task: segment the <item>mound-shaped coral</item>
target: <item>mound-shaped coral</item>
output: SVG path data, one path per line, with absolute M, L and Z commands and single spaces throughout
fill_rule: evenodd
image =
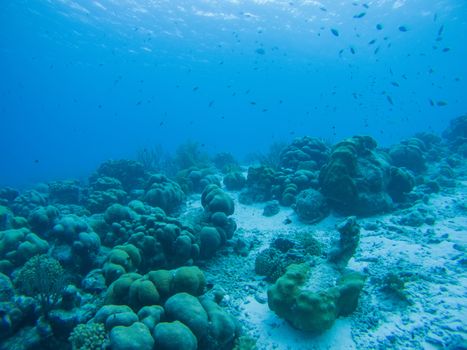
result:
M 136 273 L 127 273 L 121 276 L 109 286 L 106 294 L 105 303 L 115 305 L 129 305 L 136 311 L 145 306 L 158 305 L 173 294 L 184 292 L 199 295 L 204 291 L 205 285 L 204 274 L 196 267 L 182 267 L 173 271 L 163 270 L 152 271 L 143 276 Z
M 206 187 L 203 192 L 201 197 L 201 201 L 203 208 L 211 213 L 221 212 L 228 216 L 232 215 L 234 212 L 234 203 L 231 197 L 216 185 L 213 184 Z
M 376 151 L 376 141 L 368 136 L 354 136 L 335 145 L 330 159 L 323 167 L 320 172 L 319 179 L 322 191 L 333 208 L 345 214 L 370 215 L 390 209 L 392 205 L 392 201 L 386 190 L 390 175 L 390 167 L 384 156 Z
M 425 155 L 426 147 L 424 143 L 421 139 L 415 138 L 410 138 L 410 139 L 402 141 L 398 144 L 390 148 L 389 154 L 391 158 L 391 163 L 395 166 L 400 167 L 404 167 L 418 173 L 423 172 L 426 168 L 426 164 Z
M 301 330 L 320 333 L 330 328 L 338 317 L 348 315 L 356 309 L 360 292 L 363 287 L 364 277 L 357 273 L 353 273 L 344 276 L 337 281 L 336 286 L 320 292 L 313 292 L 302 288 L 306 281 L 308 272 L 308 268 L 305 264 L 297 265 L 289 265 L 285 274 L 277 280 L 275 284 L 268 289 L 268 304 L 271 310 L 287 320 L 296 328 Z
M 295 211 L 300 219 L 302 221 L 308 223 L 315 223 L 325 218 L 329 213 L 329 209 L 326 198 L 319 192 L 313 189 L 309 189 L 303 191 L 298 194 L 296 201 L 295 207 Z
M 304 136 L 304 137 L 295 139 L 292 143 L 283 149 L 280 154 L 280 166 L 286 168 L 296 170 L 302 167 L 308 169 L 314 169 L 318 170 L 327 160 L 329 156 L 329 150 L 326 144 L 321 139 Z
M 172 213 L 182 204 L 185 198 L 185 195 L 180 186 L 176 182 L 172 181 L 162 174 L 151 175 L 146 186 L 146 190 L 144 198 L 149 205 L 159 207 L 167 213 Z

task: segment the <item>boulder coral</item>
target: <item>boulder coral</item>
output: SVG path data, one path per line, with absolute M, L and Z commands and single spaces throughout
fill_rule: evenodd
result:
M 312 224 L 320 221 L 326 217 L 329 213 L 329 209 L 326 198 L 319 192 L 313 189 L 308 189 L 299 193 L 296 199 L 295 210 L 300 220 L 306 223 Z
M 345 214 L 371 215 L 388 210 L 392 207 L 392 201 L 386 190 L 390 177 L 390 166 L 383 154 L 376 151 L 376 141 L 368 136 L 355 136 L 338 143 L 334 147 L 330 159 L 321 169 L 319 179 L 322 193 L 326 196 L 331 206 L 338 211 Z
M 318 333 L 321 333 L 332 327 L 335 320 L 340 316 L 346 316 L 352 313 L 358 307 L 358 299 L 364 283 L 364 277 L 357 273 L 352 273 L 344 276 L 339 279 L 334 287 L 318 292 L 310 291 L 303 288 L 306 282 L 309 268 L 304 264 L 297 265 L 293 264 L 288 267 L 286 273 L 276 281 L 274 285 L 268 289 L 268 304 L 271 310 L 281 317 L 287 320 L 294 327 L 301 330 Z
M 295 170 L 305 166 L 308 169 L 312 169 L 319 170 L 322 165 L 326 162 L 329 157 L 329 148 L 321 139 L 305 136 L 300 138 L 296 138 L 293 142 L 282 150 L 280 154 L 280 166 L 284 168 L 289 168 Z
M 12 229 L 4 231 L 0 231 L 0 272 L 7 273 L 11 272 L 16 267 L 18 267 L 29 259 L 36 255 L 46 253 L 49 248 L 48 242 L 44 240 L 26 228 L 19 229 Z
M 159 174 L 151 176 L 147 182 L 144 198 L 145 202 L 152 206 L 159 207 L 169 214 L 174 212 L 183 202 L 186 197 L 179 184 L 169 179 L 165 175 Z
M 204 290 L 205 286 L 205 282 L 204 275 L 198 267 L 182 267 L 173 271 L 163 270 L 152 271 L 143 276 L 136 273 L 127 273 L 121 276 L 110 285 L 107 291 L 105 299 L 105 304 L 120 305 L 129 305 L 133 310 L 137 311 L 145 306 L 156 305 L 160 305 L 164 300 L 177 293 L 192 293 L 196 296 L 201 294 Z
M 425 157 L 426 147 L 424 142 L 420 139 L 416 137 L 401 141 L 399 144 L 395 145 L 389 150 L 389 154 L 391 159 L 391 164 L 398 167 L 404 167 L 413 171 L 419 173 L 423 172 L 426 168 L 426 161 Z

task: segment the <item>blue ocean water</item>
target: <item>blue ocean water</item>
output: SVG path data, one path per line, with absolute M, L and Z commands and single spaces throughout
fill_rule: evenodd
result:
M 228 151 L 240 157 L 255 151 L 265 151 L 273 141 L 289 141 L 298 136 L 317 136 L 334 143 L 346 137 L 358 134 L 372 135 L 382 145 L 389 145 L 420 131 L 441 132 L 450 120 L 466 112 L 467 47 L 464 38 L 467 31 L 467 2 L 460 0 L 287 1 L 273 0 L 182 1 L 86 0 L 3 0 L 0 5 L 0 109 L 1 131 L 0 184 L 21 187 L 40 181 L 67 178 L 86 178 L 104 159 L 133 158 L 139 149 L 160 143 L 169 152 L 188 140 L 198 141 L 210 153 Z

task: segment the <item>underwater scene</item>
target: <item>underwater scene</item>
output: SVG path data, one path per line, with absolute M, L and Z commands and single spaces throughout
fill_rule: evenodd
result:
M 390 349 L 467 350 L 467 8 L 466 0 L 4 0 L 0 1 L 0 271 L 0 350 L 383 350 Z

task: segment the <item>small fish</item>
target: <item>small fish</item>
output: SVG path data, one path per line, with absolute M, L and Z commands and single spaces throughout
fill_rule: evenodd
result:
M 34 161 L 35 164 L 38 164 L 39 162 L 38 158 L 37 160 L 36 158 Z
M 451 49 L 447 47 L 443 49 L 442 52 L 449 52 L 450 50 Z
M 214 100 L 212 100 L 211 102 L 210 100 L 208 107 L 212 107 L 214 103 Z
M 433 21 L 436 22 L 438 17 L 438 15 L 436 12 L 433 17 Z
M 353 18 L 359 19 L 364 17 L 366 14 L 366 12 L 362 12 L 358 14 L 353 16 Z
M 438 42 L 442 41 L 443 38 L 441 37 L 437 37 L 436 40 Z
M 374 53 L 375 55 L 379 53 L 380 49 L 380 46 L 378 46 L 374 51 Z
M 351 53 L 354 55 L 356 52 L 355 48 L 351 46 L 350 48 L 349 48 Z
M 268 111 L 268 109 L 262 109 L 262 111 L 263 113 Z
M 438 31 L 438 36 L 441 36 L 443 33 L 444 29 L 444 25 L 441 25 L 441 26 Z
M 327 10 L 324 6 L 320 6 L 319 9 L 324 12 L 328 11 Z
M 394 105 L 392 98 L 388 95 L 385 97 L 387 97 L 387 101 L 392 105 Z
M 377 30 L 382 30 L 383 29 L 383 25 L 381 24 L 377 24 L 376 27 Z
M 376 39 L 374 39 L 370 41 L 369 40 L 368 45 L 372 45 L 376 43 Z
M 447 106 L 448 103 L 447 102 L 443 100 L 440 100 L 436 102 L 436 105 L 441 107 L 446 106 Z
M 396 87 L 400 87 L 399 83 L 394 81 L 390 83 L 392 84 L 392 85 Z
M 251 101 L 250 104 L 250 105 L 254 105 L 252 106 L 256 105 L 256 102 L 255 101 Z
M 363 4 L 362 6 L 367 9 L 369 9 L 369 5 L 367 4 Z
M 429 102 L 432 107 L 436 105 L 435 104 L 433 100 L 431 99 L 429 99 Z
M 260 55 L 264 55 L 265 54 L 265 50 L 263 48 L 259 48 L 255 50 L 256 53 Z
M 196 86 L 191 90 L 193 91 L 197 91 L 199 88 L 200 87 Z
M 331 28 L 330 30 L 333 35 L 337 37 L 339 36 L 339 31 L 337 29 Z
M 405 26 L 400 26 L 398 27 L 399 31 L 403 32 L 407 32 L 408 30 L 409 29 Z

